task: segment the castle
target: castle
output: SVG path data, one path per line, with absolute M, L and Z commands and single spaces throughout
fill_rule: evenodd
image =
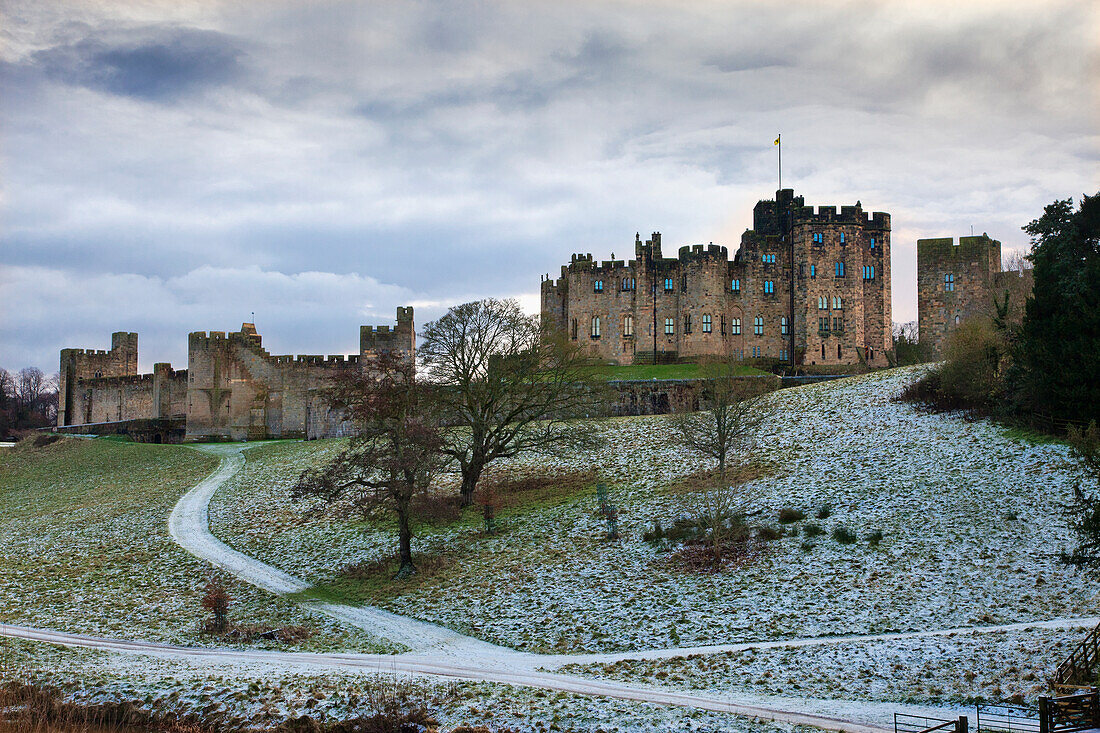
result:
M 152 374 L 137 374 L 137 333 L 114 332 L 111 350 L 62 349 L 60 359 L 58 428 L 70 427 L 69 432 L 124 432 L 139 440 L 161 442 L 331 437 L 346 434 L 348 428 L 341 413 L 331 411 L 320 393 L 337 370 L 364 368 L 372 356 L 384 351 L 403 353 L 415 359 L 415 338 L 412 307 L 398 307 L 396 326 L 361 326 L 359 354 L 347 356 L 273 356 L 262 347 L 262 340 L 252 323 L 244 323 L 239 332 L 192 332 L 188 339 L 188 369 L 175 370 L 167 363 L 155 363 Z
M 887 367 L 887 352 L 892 346 L 889 213 L 866 214 L 858 201 L 854 206 L 808 206 L 790 189 L 781 189 L 774 200 L 759 200 L 753 211 L 753 227 L 742 235 L 740 247 L 731 261 L 726 247 L 712 244 L 679 247 L 677 258 L 664 258 L 659 231 L 643 243 L 636 234 L 633 259 L 594 261 L 591 254 L 574 254 L 557 281 L 546 277 L 541 284 L 541 313 L 544 320 L 566 331 L 573 340 L 587 344 L 598 358 L 621 364 L 664 362 L 708 356 L 777 360 L 790 363 L 827 365 L 863 363 Z
M 1031 269 L 1002 271 L 1001 243 L 984 233 L 979 236 L 959 237 L 957 244 L 952 238 L 918 239 L 917 244 L 918 314 L 919 342 L 926 351 L 929 358 L 941 358 L 945 340 L 957 326 L 973 316 L 992 316 L 995 312 L 995 299 L 1002 302 L 1007 292 L 1009 308 L 1021 308 L 1033 284 Z

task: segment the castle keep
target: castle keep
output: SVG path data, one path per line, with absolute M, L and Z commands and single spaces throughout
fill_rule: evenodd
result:
M 574 254 L 558 280 L 546 279 L 541 283 L 541 311 L 543 319 L 567 331 L 572 339 L 586 344 L 601 358 L 623 364 L 730 355 L 743 359 L 774 359 L 802 364 L 848 364 L 864 362 L 874 366 L 887 366 L 886 352 L 891 348 L 890 215 L 883 212 L 865 213 L 859 201 L 853 206 L 808 206 L 790 189 L 782 189 L 773 200 L 760 200 L 754 208 L 753 228 L 745 232 L 732 261 L 726 247 L 713 244 L 680 247 L 676 258 L 663 257 L 660 232 L 643 243 L 636 234 L 633 260 L 594 261 L 591 254 Z
M 337 370 L 365 368 L 372 356 L 385 351 L 403 353 L 414 359 L 415 339 L 412 307 L 397 308 L 397 326 L 361 326 L 359 353 L 349 356 L 275 356 L 266 351 L 253 324 L 245 323 L 239 332 L 192 332 L 188 340 L 188 369 L 174 371 L 169 363 L 157 363 L 152 374 L 137 374 L 137 333 L 113 333 L 111 350 L 62 349 L 61 353 L 58 426 L 104 426 L 128 424 L 133 437 L 161 442 L 184 440 L 248 440 L 268 438 L 316 438 L 343 435 L 348 429 L 341 414 L 330 411 L 320 392 Z
M 992 316 L 995 312 L 994 299 L 1002 300 L 1008 292 L 1011 307 L 1020 307 L 1032 288 L 1032 274 L 1029 269 L 1002 271 L 1001 242 L 983 234 L 979 236 L 959 237 L 957 244 L 953 238 L 918 239 L 917 244 L 918 316 L 919 341 L 931 358 L 941 358 L 945 339 L 957 326 L 973 316 Z

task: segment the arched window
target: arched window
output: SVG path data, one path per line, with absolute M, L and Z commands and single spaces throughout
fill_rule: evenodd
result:
M 955 325 L 958 325 L 960 322 L 960 317 L 959 315 L 955 315 L 954 320 Z
M 634 336 L 634 320 L 632 314 L 628 314 L 624 317 L 623 326 L 623 336 Z
M 571 338 L 575 340 L 578 336 L 578 319 L 573 317 L 571 324 Z
M 868 361 L 873 361 L 874 357 L 874 349 L 872 348 L 868 348 Z
M 741 335 L 741 318 L 733 318 L 731 322 L 731 335 Z
M 600 318 L 597 316 L 593 316 L 591 324 L 591 338 L 600 338 Z

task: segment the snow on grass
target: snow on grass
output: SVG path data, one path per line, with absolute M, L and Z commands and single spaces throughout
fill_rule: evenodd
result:
M 423 701 L 445 731 L 462 724 L 532 731 L 554 731 L 584 733 L 662 733 L 669 730 L 717 733 L 810 733 L 816 729 L 753 720 L 732 715 L 495 684 L 420 678 L 397 678 L 382 668 L 374 672 L 292 669 L 256 663 L 248 665 L 235 662 L 223 665 L 174 658 L 153 658 L 83 649 L 68 649 L 0 637 L 0 682 L 11 680 L 29 681 L 62 689 L 67 700 L 84 704 L 131 702 L 139 709 L 222 720 L 227 730 L 265 729 L 301 716 L 333 721 L 372 713 L 371 699 L 402 688 L 412 702 Z
M 807 647 L 759 649 L 649 661 L 629 660 L 606 664 L 564 666 L 559 672 L 724 695 L 733 691 L 796 697 L 838 697 L 843 699 L 941 705 L 1004 701 L 1010 698 L 1033 703 L 1039 694 L 1049 694 L 1048 677 L 1079 641 L 1083 633 L 1078 629 L 1032 629 L 875 641 L 857 641 Z
M 211 568 L 176 545 L 167 534 L 167 517 L 180 495 L 215 469 L 218 459 L 184 447 L 137 444 L 113 441 L 65 440 L 35 449 L 28 440 L 0 456 L 0 618 L 6 622 L 87 634 L 194 645 L 233 646 L 226 641 L 201 634 L 198 629 L 207 616 L 199 603 Z M 305 625 L 314 632 L 312 638 L 293 647 L 320 650 L 351 648 L 374 652 L 386 650 L 361 633 L 232 579 L 224 578 L 231 599 L 230 620 L 276 627 Z M 288 648 L 272 640 L 252 645 Z
M 413 548 L 424 555 L 449 553 L 450 560 L 408 582 L 373 583 L 361 596 L 389 610 L 444 625 L 498 644 L 528 651 L 597 652 L 995 624 L 1094 614 L 1096 607 L 1089 579 L 1069 573 L 1056 559 L 1067 535 L 1057 506 L 1069 498 L 1077 476 L 1061 445 L 1021 443 L 990 422 L 967 422 L 954 415 L 927 415 L 890 400 L 920 369 L 895 370 L 778 392 L 773 398 L 780 408 L 757 459 L 779 463 L 781 472 L 740 486 L 743 504 L 759 521 L 774 522 L 783 507 L 805 509 L 809 518 L 789 526 L 796 532 L 812 521 L 826 530 L 821 537 L 788 536 L 770 543 L 768 553 L 749 566 L 720 575 L 684 572 L 640 538 L 656 518 L 665 523 L 693 511 L 692 496 L 667 493 L 670 482 L 705 465 L 675 445 L 668 420 L 660 416 L 604 420 L 607 447 L 561 465 L 575 469 L 596 465 L 611 483 L 624 540 L 606 542 L 594 495 L 577 497 L 508 518 L 503 533 L 485 538 L 474 520 L 422 531 Z M 287 492 L 300 470 L 339 449 L 336 441 L 257 448 L 242 473 L 214 496 L 212 531 L 234 547 L 322 586 L 349 563 L 380 558 L 395 551 L 393 528 L 327 518 L 302 519 Z M 829 536 L 841 526 L 853 531 L 860 541 L 843 546 Z M 522 457 L 515 465 L 547 466 L 545 457 Z M 829 518 L 814 519 L 815 507 L 831 506 Z M 877 547 L 864 539 L 875 530 L 884 534 Z

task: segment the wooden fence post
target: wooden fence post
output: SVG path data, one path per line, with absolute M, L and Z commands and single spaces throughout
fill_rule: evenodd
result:
M 1050 698 L 1047 696 L 1040 696 L 1038 699 L 1039 721 L 1039 729 L 1040 733 L 1050 733 L 1049 715 L 1050 711 Z
M 957 722 L 956 727 L 956 733 L 968 733 L 969 725 L 968 716 L 964 715 L 960 715 Z
M 1091 719 L 1092 727 L 1096 728 L 1100 727 L 1100 688 L 1092 687 L 1090 695 Z

